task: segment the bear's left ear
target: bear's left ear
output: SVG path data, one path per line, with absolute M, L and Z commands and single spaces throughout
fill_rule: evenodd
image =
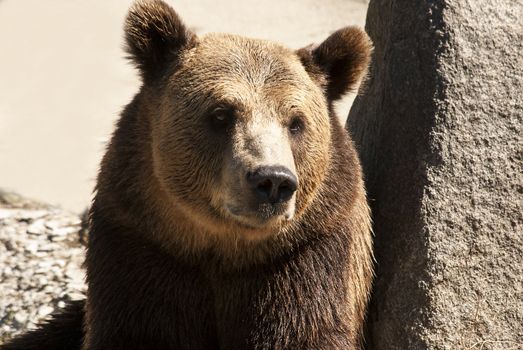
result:
M 355 89 L 367 72 L 371 57 L 373 47 L 370 39 L 364 31 L 356 27 L 347 27 L 337 31 L 331 35 L 317 47 L 313 47 L 309 46 L 301 49 L 296 52 L 305 68 L 312 78 L 325 88 L 328 100 L 333 101 L 338 100 L 346 93 Z
M 154 79 L 158 73 L 162 71 L 166 65 L 177 59 L 183 50 L 195 45 L 196 41 L 196 36 L 192 31 L 188 30 L 176 12 L 167 4 L 160 0 L 138 0 L 132 6 L 125 21 L 125 28 L 126 50 L 129 54 L 129 57 L 139 69 L 144 80 Z

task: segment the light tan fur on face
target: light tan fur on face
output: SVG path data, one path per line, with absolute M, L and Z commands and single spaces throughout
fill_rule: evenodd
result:
M 268 118 L 266 113 L 255 113 L 246 120 L 242 120 L 231 136 L 231 146 L 226 155 L 222 170 L 222 183 L 219 190 L 215 192 L 213 198 L 217 201 L 213 205 L 225 209 L 226 215 L 230 215 L 239 221 L 247 225 L 256 226 L 270 225 L 275 226 L 283 220 L 290 220 L 294 216 L 295 206 L 295 196 L 293 196 L 286 205 L 286 211 L 268 221 L 259 218 L 259 213 L 254 213 L 249 209 L 249 185 L 246 179 L 246 173 L 255 171 L 258 167 L 281 166 L 288 168 L 293 174 L 297 173 L 288 133 L 285 128 L 280 125 L 277 118 Z
M 217 235 L 224 239 L 260 239 L 279 231 L 293 220 L 298 218 L 313 199 L 328 167 L 330 128 L 326 102 L 321 90 L 311 79 L 293 52 L 273 43 L 227 35 L 212 34 L 200 39 L 196 46 L 183 55 L 179 69 L 172 75 L 167 86 L 162 92 L 158 116 L 160 122 L 153 123 L 152 142 L 155 176 L 165 191 L 169 202 L 163 204 L 181 212 L 201 231 Z M 289 202 L 284 214 L 263 223 L 254 211 L 248 209 L 249 191 L 245 182 L 245 174 L 257 166 L 283 165 L 296 174 L 299 184 L 297 192 Z M 235 124 L 227 135 L 213 135 L 208 126 L 209 113 L 215 106 L 233 107 L 235 114 Z M 291 136 L 288 131 L 289 123 L 297 115 L 304 119 L 305 131 L 298 137 Z

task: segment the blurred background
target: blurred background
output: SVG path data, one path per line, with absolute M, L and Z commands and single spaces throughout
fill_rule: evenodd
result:
M 140 85 L 136 72 L 124 58 L 122 24 L 131 0 L 46 0 L 0 0 L 0 187 L 79 213 L 89 205 L 99 163 L 119 113 L 137 91 Z M 320 42 L 336 29 L 348 25 L 364 26 L 367 7 L 367 0 L 286 0 L 251 1 L 239 0 L 216 1 L 208 0 L 169 1 L 191 28 L 199 34 L 210 32 L 227 32 L 278 41 L 293 48 L 299 48 L 313 42 Z M 349 96 L 336 107 L 341 118 L 347 117 L 353 96 Z

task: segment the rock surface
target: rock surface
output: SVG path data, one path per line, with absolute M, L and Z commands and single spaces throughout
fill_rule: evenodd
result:
M 393 350 L 416 349 L 523 349 L 523 140 L 523 3 L 519 0 L 445 1 L 414 2 L 371 0 L 369 7 L 366 27 L 375 44 L 374 61 L 366 93 L 357 98 L 349 118 L 349 127 L 361 152 L 375 222 L 377 274 L 368 325 L 368 348 Z
M 42 204 L 27 199 L 14 194 L 0 191 L 0 345 L 4 340 L 29 328 L 34 327 L 36 323 L 63 306 L 66 301 L 83 298 L 85 289 L 84 272 L 81 268 L 84 258 L 84 248 L 80 242 L 79 232 L 82 227 L 80 218 L 76 215 Z

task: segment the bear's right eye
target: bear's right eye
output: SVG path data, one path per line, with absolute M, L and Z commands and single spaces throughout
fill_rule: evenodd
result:
M 230 126 L 232 122 L 232 116 L 233 114 L 231 110 L 227 108 L 220 107 L 213 110 L 210 115 L 210 120 L 213 130 L 218 131 L 226 131 Z
M 289 131 L 292 133 L 290 134 L 296 135 L 302 132 L 304 128 L 304 126 L 303 117 L 300 115 L 296 115 L 298 116 L 293 117 L 289 126 Z

